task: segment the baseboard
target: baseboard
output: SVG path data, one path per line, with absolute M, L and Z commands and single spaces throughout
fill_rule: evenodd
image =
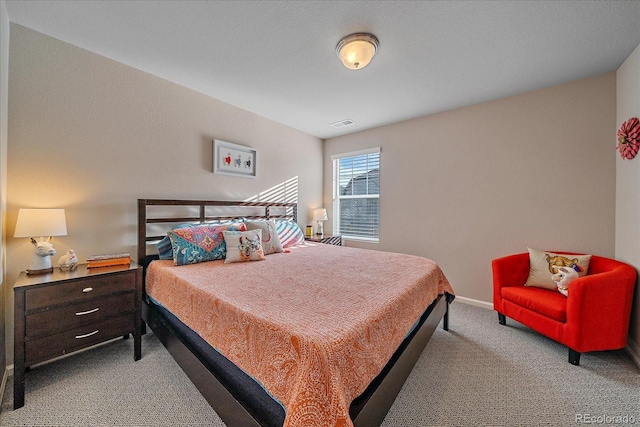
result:
M 3 400 L 7 381 L 10 375 L 10 371 L 9 367 L 6 367 L 3 373 L 1 382 L 0 383 L 0 402 L 4 401 Z M 13 369 L 13 365 L 11 365 L 11 372 Z M 0 407 L 0 412 L 1 410 L 1 405 Z
M 625 350 L 627 353 L 631 358 L 637 367 L 640 369 L 640 353 L 639 355 L 636 349 L 640 349 L 640 345 L 630 338 L 628 338 L 628 341 Z
M 458 301 L 466 304 L 488 309 L 493 310 L 493 304 L 487 302 L 469 298 L 460 296 L 456 296 L 454 301 Z

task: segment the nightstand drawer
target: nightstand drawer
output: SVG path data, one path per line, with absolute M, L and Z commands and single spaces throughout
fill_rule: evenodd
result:
M 27 366 L 72 352 L 98 343 L 134 332 L 134 313 L 122 316 L 108 319 L 100 322 L 41 338 L 29 341 L 25 343 L 25 365 Z
M 75 304 L 51 310 L 43 311 L 26 316 L 26 323 L 25 340 L 28 341 L 35 338 L 50 335 L 68 329 L 73 329 L 85 325 L 95 323 L 108 318 L 115 317 L 135 311 L 135 292 L 126 292 L 128 293 L 114 295 Z
M 131 271 L 123 274 L 107 275 L 102 275 L 50 286 L 27 290 L 25 304 L 27 312 L 54 305 L 92 299 L 104 295 L 131 290 L 135 290 L 135 272 Z

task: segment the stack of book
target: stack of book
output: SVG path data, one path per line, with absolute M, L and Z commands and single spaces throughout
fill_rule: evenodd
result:
M 118 253 L 116 254 L 110 254 L 94 255 L 87 258 L 87 268 L 93 268 L 114 266 L 125 265 L 129 265 L 131 261 L 130 253 Z

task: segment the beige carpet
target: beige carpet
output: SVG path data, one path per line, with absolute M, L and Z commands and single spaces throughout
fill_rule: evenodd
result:
M 506 327 L 498 325 L 496 312 L 456 302 L 451 306 L 450 332 L 438 330 L 426 348 L 384 422 L 385 427 L 462 426 L 560 426 L 578 425 L 576 417 L 603 425 L 624 425 L 624 419 L 640 424 L 640 372 L 623 351 L 603 352 L 583 354 L 579 368 L 567 363 L 567 352 L 565 348 L 508 319 Z M 119 340 L 77 355 L 35 368 L 26 375 L 26 406 L 13 412 L 11 383 L 5 393 L 0 420 L 2 426 L 224 426 L 220 420 L 154 336 L 150 333 L 143 337 L 143 359 L 133 362 L 132 340 Z

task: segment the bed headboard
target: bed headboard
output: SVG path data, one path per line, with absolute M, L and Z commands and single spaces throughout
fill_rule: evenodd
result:
M 297 221 L 297 203 L 272 202 L 226 201 L 192 200 L 142 199 L 138 199 L 138 243 L 137 248 L 138 264 L 146 268 L 151 260 L 157 259 L 157 255 L 147 255 L 147 249 L 150 242 L 156 242 L 162 239 L 170 228 L 176 225 L 184 223 L 201 223 L 209 221 L 234 219 L 242 217 L 250 219 L 284 219 Z

